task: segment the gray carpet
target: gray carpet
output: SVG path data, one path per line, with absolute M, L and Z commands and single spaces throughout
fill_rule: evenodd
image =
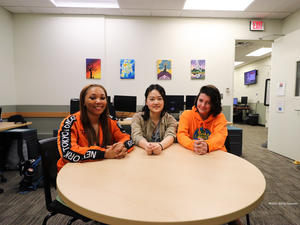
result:
M 261 205 L 250 214 L 251 225 L 275 225 L 300 224 L 300 170 L 298 170 L 296 165 L 292 164 L 293 160 L 284 157 L 272 152 L 261 146 L 267 139 L 267 130 L 264 126 L 234 125 L 243 129 L 243 157 L 255 165 L 261 170 L 265 177 L 267 182 L 267 187 L 264 200 Z M 8 182 L 0 184 L 0 188 L 2 188 L 6 191 L 0 195 L 0 225 L 35 225 L 42 224 L 43 219 L 47 212 L 44 201 L 44 194 L 42 189 L 25 194 L 17 194 L 18 183 L 21 179 L 17 171 L 7 171 L 4 175 L 8 178 Z M 52 218 L 48 221 L 48 225 L 66 224 L 69 218 L 65 216 L 57 215 Z M 72 224 L 77 225 L 85 224 L 79 221 Z M 246 224 L 245 216 L 241 220 Z

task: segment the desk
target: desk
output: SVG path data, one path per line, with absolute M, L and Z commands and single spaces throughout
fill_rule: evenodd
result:
M 6 130 L 12 129 L 20 127 L 24 127 L 25 126 L 30 125 L 33 123 L 31 122 L 22 123 L 6 122 L 0 122 L 0 132 Z
M 70 208 L 87 217 L 110 224 L 128 225 L 173 224 L 187 225 L 206 224 L 215 225 L 224 223 L 242 217 L 256 208 L 263 199 L 266 186 L 265 178 L 257 168 L 245 160 L 232 154 L 221 151 L 217 151 L 201 156 L 189 150 L 185 149 L 178 144 L 174 144 L 159 155 L 148 156 L 141 148 L 137 147 L 122 160 L 108 159 L 102 161 L 85 163 L 69 163 L 62 168 L 57 177 L 57 190 L 60 197 Z
M 3 131 L 16 128 L 25 126 L 33 124 L 31 123 L 33 122 L 22 123 L 6 122 L 0 122 L 0 132 Z M 1 180 L 6 181 L 6 177 L 5 179 L 4 177 L 1 170 L 3 169 L 1 168 L 5 166 L 3 165 L 1 165 L 5 163 L 5 159 L 0 159 L 1 160 L 0 164 L 0 170 L 0 174 Z M 0 193 L 4 192 L 2 191 L 4 190 L 0 189 Z M 1 154 L 1 158 L 4 157 L 5 154 L 3 153 L 4 155 L 2 156 Z M 3 161 L 2 163 L 2 160 L 4 160 Z
M 233 118 L 233 122 L 235 123 L 239 123 L 239 122 L 243 123 L 246 122 L 246 118 L 248 114 L 251 109 L 250 106 L 234 106 L 233 109 L 233 114 L 234 112 Z

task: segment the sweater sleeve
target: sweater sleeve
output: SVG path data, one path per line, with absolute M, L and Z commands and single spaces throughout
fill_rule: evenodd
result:
M 177 135 L 177 139 L 179 143 L 183 146 L 188 149 L 193 150 L 193 147 L 194 141 L 191 136 L 190 138 L 189 131 L 190 127 L 189 126 L 189 120 L 193 119 L 188 117 L 190 117 L 188 111 L 184 111 L 180 117 L 178 129 Z
M 139 141 L 143 139 L 147 140 L 146 139 L 143 135 L 142 126 L 142 121 L 140 121 L 144 118 L 142 118 L 140 113 L 136 113 L 133 117 L 132 119 L 131 128 L 131 137 L 134 143 L 134 144 L 138 145 Z
M 124 129 L 118 124 L 116 120 L 111 119 L 112 134 L 114 141 L 118 142 L 122 142 L 127 149 L 128 152 L 132 151 L 133 149 L 134 144 L 132 139 L 131 139 L 130 135 L 126 133 Z
M 227 121 L 223 113 L 220 113 L 216 118 L 214 123 L 214 127 L 212 133 L 206 141 L 209 147 L 209 152 L 226 148 L 224 146 L 226 138 L 228 134 L 227 127 Z
M 59 152 L 62 159 L 67 162 L 79 162 L 87 160 L 91 160 L 104 159 L 105 149 L 98 146 L 80 146 L 78 143 L 78 139 L 79 137 L 78 132 L 81 132 L 77 129 L 76 122 L 76 118 L 74 115 L 70 115 L 70 116 L 63 120 L 60 127 L 58 134 L 58 140 L 57 138 Z
M 177 122 L 173 116 L 168 114 L 166 123 L 167 125 L 165 133 L 163 138 L 164 140 L 167 136 L 171 136 L 175 139 L 176 138 L 176 134 Z

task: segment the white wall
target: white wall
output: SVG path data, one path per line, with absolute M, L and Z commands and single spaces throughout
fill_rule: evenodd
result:
M 272 68 L 271 79 L 270 106 L 269 111 L 269 121 L 268 144 L 269 149 L 278 153 L 296 160 L 300 160 L 300 112 L 294 110 L 300 110 L 300 97 L 295 97 L 296 61 L 300 61 L 300 28 L 275 41 L 273 45 L 273 48 L 271 64 Z M 285 96 L 277 96 L 278 91 L 277 86 L 279 82 L 286 82 Z M 277 106 L 278 102 L 284 102 L 284 112 L 277 112 Z M 296 23 L 298 21 L 289 21 L 288 24 Z M 289 19 L 294 20 L 293 16 Z
M 257 61 L 238 68 L 234 71 L 234 97 L 238 97 L 240 102 L 241 95 L 242 96 L 248 96 L 248 102 L 251 103 L 264 103 L 265 81 L 266 79 L 270 78 L 271 70 L 271 56 L 270 56 L 258 61 Z M 258 69 L 257 83 L 252 85 L 244 85 L 244 72 L 246 72 L 254 69 Z
M 16 71 L 18 96 L 17 103 L 32 105 L 67 105 L 71 97 L 78 96 L 80 90 L 85 84 L 93 82 L 101 83 L 107 88 L 109 95 L 122 94 L 138 96 L 138 104 L 143 104 L 144 100 L 143 94 L 147 86 L 152 83 L 159 83 L 164 86 L 168 94 L 196 94 L 202 85 L 212 83 L 216 85 L 224 95 L 223 105 L 232 105 L 233 68 L 235 39 L 257 39 L 263 36 L 281 31 L 281 22 L 277 20 L 265 21 L 269 28 L 264 32 L 249 32 L 249 19 L 209 19 L 175 18 L 122 17 L 41 15 L 15 14 L 14 18 Z M 86 57 L 97 57 L 102 59 L 102 79 L 98 81 L 85 80 L 85 61 Z M 119 80 L 119 64 L 121 58 L 132 58 L 136 60 L 136 80 Z M 173 76 L 171 81 L 157 81 L 156 76 L 156 59 L 172 59 Z M 191 59 L 206 59 L 206 80 L 190 80 L 189 68 Z M 230 93 L 225 93 L 225 88 L 230 88 Z
M 14 15 L 15 45 L 15 60 L 17 92 L 17 103 L 20 105 L 57 105 L 69 104 L 70 98 L 78 97 L 79 93 L 83 86 L 91 82 L 85 79 L 85 58 L 104 58 L 105 53 L 104 42 L 104 18 L 100 16 L 65 16 L 33 15 L 18 15 Z
M 12 15 L 4 9 L 0 7 L 0 78 L 1 76 L 0 85 L 0 106 L 7 105 L 16 105 L 16 93 L 15 82 L 14 71 L 13 48 L 13 26 Z

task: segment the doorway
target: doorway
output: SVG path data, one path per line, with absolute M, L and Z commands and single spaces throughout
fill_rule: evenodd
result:
M 233 95 L 234 99 L 233 108 L 233 123 L 240 123 L 254 125 L 259 125 L 268 127 L 268 107 L 265 103 L 265 88 L 266 80 L 271 78 L 271 67 L 272 41 L 268 40 L 235 40 L 235 60 L 233 82 Z

